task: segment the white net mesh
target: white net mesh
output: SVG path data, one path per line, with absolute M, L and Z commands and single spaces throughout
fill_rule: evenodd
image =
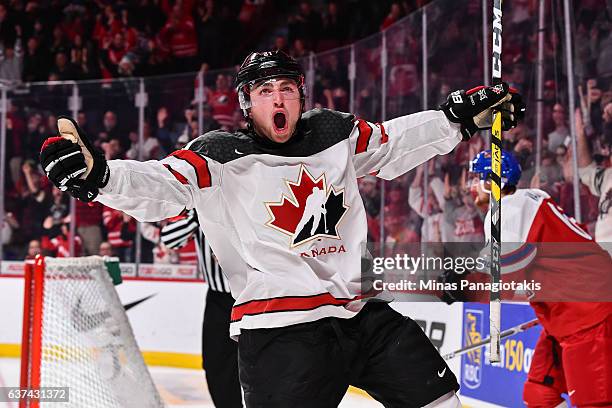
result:
M 163 405 L 140 353 L 123 307 L 115 290 L 102 258 L 98 257 L 81 258 L 45 259 L 42 331 L 42 349 L 40 387 L 69 387 L 69 403 L 41 403 L 50 407 L 159 407 Z

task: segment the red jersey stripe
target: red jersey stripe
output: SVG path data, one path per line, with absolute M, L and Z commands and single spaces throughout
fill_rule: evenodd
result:
M 235 322 L 240 320 L 246 315 L 253 315 L 276 312 L 308 310 L 312 310 L 322 306 L 330 305 L 337 306 L 341 306 L 364 297 L 360 296 L 350 299 L 338 299 L 327 293 L 315 295 L 300 297 L 284 297 L 250 301 L 233 307 L 231 315 L 231 322 Z
M 361 119 L 358 119 L 357 126 L 358 126 L 359 134 L 356 147 L 355 154 L 362 153 L 366 151 L 373 131 L 370 125 L 365 121 Z
M 178 150 L 170 154 L 170 155 L 183 160 L 190 164 L 194 169 L 197 177 L 198 183 L 198 188 L 205 188 L 211 186 L 211 176 L 207 161 L 203 157 L 196 153 L 192 151 L 188 150 Z
M 388 135 L 387 135 L 383 125 L 382 123 L 376 123 L 376 125 L 380 127 L 381 133 L 381 144 L 384 144 L 388 142 Z
M 177 180 L 183 184 L 188 184 L 188 180 L 182 175 L 173 169 L 172 169 L 170 165 L 166 164 L 163 165 L 174 175 Z

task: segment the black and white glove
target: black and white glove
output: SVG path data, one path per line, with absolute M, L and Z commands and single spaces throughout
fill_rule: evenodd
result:
M 66 117 L 59 117 L 57 123 L 60 135 L 46 139 L 41 149 L 40 156 L 40 161 L 47 176 L 60 190 L 69 192 L 72 196 L 82 201 L 89 202 L 95 199 L 99 192 L 99 188 L 103 187 L 108 183 L 110 172 L 104 155 L 95 149 L 83 131 L 73 119 Z
M 504 82 L 494 86 L 480 86 L 467 91 L 461 90 L 452 92 L 440 107 L 450 122 L 461 124 L 461 133 L 464 141 L 468 140 L 479 130 L 492 128 L 492 108 L 496 107 L 502 114 L 502 130 L 508 130 L 517 126 L 518 121 L 524 117 L 525 107 L 520 94 L 514 88 L 510 88 L 508 84 Z

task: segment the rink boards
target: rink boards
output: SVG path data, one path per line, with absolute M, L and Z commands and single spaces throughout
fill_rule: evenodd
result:
M 151 272 L 147 278 L 127 277 L 117 290 L 130 320 L 138 343 L 148 364 L 200 369 L 202 363 L 200 350 L 202 321 L 207 287 L 184 269 L 180 272 L 164 270 L 162 275 L 156 275 L 156 268 L 151 268 Z M 472 352 L 449 361 L 449 366 L 461 381 L 461 396 L 470 397 L 465 401 L 472 406 L 498 406 L 515 407 L 522 406 L 522 387 L 528 372 L 536 342 L 541 329 L 537 327 L 502 341 L 502 360 L 500 364 L 490 365 L 486 357 L 487 349 Z M 395 302 L 391 305 L 401 313 L 411 317 L 420 325 L 436 347 L 443 355 L 488 336 L 488 304 L 476 304 L 472 303 L 448 305 L 440 302 Z M 21 331 L 21 313 L 23 281 L 17 272 L 18 267 L 9 265 L 11 271 L 7 274 L 7 265 L 3 265 L 4 274 L 0 274 L 0 310 L 12 310 L 16 313 L 3 313 L 0 329 L 0 356 L 14 357 L 18 355 Z M 502 330 L 534 318 L 532 309 L 527 304 L 505 304 L 502 308 Z

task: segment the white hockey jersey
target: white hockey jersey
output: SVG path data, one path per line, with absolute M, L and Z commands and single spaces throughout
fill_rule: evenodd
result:
M 185 209 L 196 208 L 203 231 L 229 280 L 235 303 L 231 319 L 231 336 L 238 336 L 241 329 L 280 327 L 330 317 L 351 318 L 363 307 L 361 288 L 361 258 L 367 234 L 366 216 L 357 185 L 357 178 L 371 173 L 385 179 L 393 179 L 436 155 L 449 153 L 461 140 L 458 126 L 448 121 L 441 111 L 427 111 L 375 124 L 345 114 L 324 109 L 316 109 L 303 114 L 295 135 L 286 144 L 277 144 L 247 131 L 232 133 L 214 131 L 195 139 L 185 148 L 160 161 L 109 160 L 110 180 L 97 198 L 103 204 L 124 211 L 140 221 L 153 221 L 175 216 Z
M 599 197 L 598 212 L 598 217 L 595 228 L 595 240 L 599 242 L 612 242 L 612 168 L 597 167 L 594 162 L 589 165 L 579 169 L 579 173 L 581 181 L 588 186 L 591 193 Z
M 530 294 L 531 303 L 541 323 L 548 333 L 558 338 L 562 338 L 578 331 L 595 325 L 612 313 L 612 298 L 609 289 L 612 284 L 612 259 L 574 219 L 567 216 L 545 191 L 537 189 L 519 189 L 514 194 L 502 197 L 501 224 L 502 251 L 501 258 L 501 280 L 506 281 L 534 280 L 542 285 L 541 290 Z M 485 231 L 487 243 L 490 239 L 490 210 L 485 218 Z M 486 298 L 469 300 L 488 300 L 488 292 Z M 489 253 L 489 246 L 482 252 Z

